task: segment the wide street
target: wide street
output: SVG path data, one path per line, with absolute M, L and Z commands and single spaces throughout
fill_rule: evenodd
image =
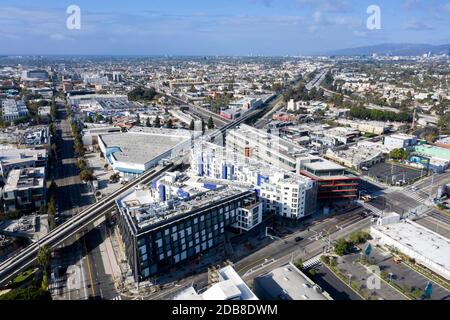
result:
M 58 289 L 54 293 L 58 299 L 91 299 L 96 298 L 111 299 L 117 296 L 111 274 L 106 274 L 100 247 L 105 237 L 104 232 L 104 224 L 93 230 L 69 247 L 59 250 L 52 260 L 52 269 L 55 279 L 52 287 Z M 57 115 L 57 129 L 59 138 L 56 142 L 58 153 L 58 163 L 54 178 L 57 185 L 57 202 L 59 213 L 63 218 L 69 218 L 81 211 L 96 200 L 87 185 L 83 183 L 79 177 L 79 171 L 76 165 L 77 159 L 74 153 L 74 140 L 66 109 L 62 104 L 58 104 Z
M 72 245 L 56 251 L 55 256 L 52 260 L 52 273 L 56 279 L 51 281 L 50 288 L 55 299 L 72 300 L 100 299 L 105 300 L 111 300 L 117 297 L 118 294 L 114 286 L 114 278 L 118 276 L 115 272 L 112 265 L 114 262 L 114 253 L 109 251 L 105 243 L 105 226 L 103 224 L 90 232 Z
M 370 217 L 366 218 L 361 217 L 360 212 L 364 209 L 358 208 L 354 210 L 344 214 L 332 217 L 324 217 L 314 222 L 308 227 L 301 228 L 299 232 L 287 236 L 280 240 L 275 239 L 268 245 L 257 251 L 247 255 L 234 262 L 235 269 L 248 285 L 252 286 L 253 279 L 268 272 L 272 269 L 283 265 L 294 259 L 300 258 L 305 261 L 322 253 L 327 244 L 328 234 L 330 234 L 331 241 L 349 234 L 354 231 L 368 228 L 371 222 Z M 175 293 L 187 286 L 194 284 L 197 288 L 201 288 L 207 285 L 207 272 L 203 271 L 201 273 L 181 279 L 176 285 L 171 285 L 157 293 L 142 297 L 146 299 L 158 300 L 171 299 Z M 296 243 L 294 238 L 300 236 L 304 239 Z M 252 268 L 255 272 L 249 272 Z
M 56 125 L 59 138 L 56 142 L 58 155 L 58 162 L 57 169 L 55 173 L 55 182 L 58 186 L 56 199 L 60 215 L 65 217 L 69 217 L 82 211 L 83 209 L 94 201 L 93 195 L 89 193 L 88 186 L 82 182 L 79 176 L 79 171 L 76 165 L 77 159 L 74 153 L 74 139 L 72 133 L 70 124 L 65 107 L 58 103 L 57 106 L 57 121 Z
M 371 202 L 367 207 L 372 206 L 375 213 L 394 211 L 400 214 L 405 214 L 412 213 L 407 217 L 447 237 L 450 237 L 450 215 L 437 209 L 428 202 L 431 193 L 431 199 L 435 197 L 439 187 L 446 184 L 450 183 L 450 172 L 444 173 L 428 177 L 419 181 L 411 186 L 406 187 L 402 190 L 389 192 L 389 190 L 384 190 L 382 195 Z

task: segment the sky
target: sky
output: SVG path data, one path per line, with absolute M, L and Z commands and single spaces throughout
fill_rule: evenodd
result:
M 153 0 L 20 0 L 0 0 L 0 54 L 34 54 L 153 55 L 271 55 L 275 56 L 319 54 L 338 49 L 375 45 L 382 43 L 413 43 L 450 44 L 450 0 Z M 70 15 L 66 12 L 69 5 L 77 5 L 81 11 L 80 29 L 68 29 L 66 23 Z M 381 29 L 369 30 L 367 24 L 369 5 L 377 5 L 380 9 Z

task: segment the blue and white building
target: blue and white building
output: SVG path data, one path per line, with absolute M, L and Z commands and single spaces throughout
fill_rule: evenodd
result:
M 191 170 L 199 176 L 208 178 L 219 183 L 226 180 L 234 184 L 251 184 L 264 203 L 264 209 L 286 218 L 297 220 L 315 212 L 315 207 L 317 192 L 317 188 L 315 182 L 311 179 L 273 166 L 266 163 L 249 158 L 237 153 L 231 152 L 219 146 L 209 143 L 198 143 L 192 151 L 191 164 Z

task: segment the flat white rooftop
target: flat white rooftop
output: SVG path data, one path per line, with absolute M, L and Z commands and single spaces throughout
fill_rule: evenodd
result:
M 258 288 L 257 294 L 259 294 L 259 289 L 265 292 L 266 297 L 269 296 L 273 299 L 282 300 L 331 300 L 328 294 L 322 291 L 322 290 L 319 286 L 315 284 L 294 266 L 290 264 L 276 269 L 265 275 L 258 277 L 254 280 Z
M 373 226 L 372 228 L 380 232 L 393 240 L 415 252 L 416 254 L 424 257 L 439 265 L 447 270 L 450 270 L 450 240 L 422 226 L 410 221 L 406 220 L 406 222 L 397 223 L 379 226 Z
M 257 296 L 255 295 L 231 266 L 227 266 L 218 271 L 219 278 L 219 282 L 213 285 L 207 290 L 200 294 L 192 287 L 187 288 L 174 297 L 174 300 L 258 300 Z
M 139 164 L 144 164 L 165 153 L 170 151 L 178 145 L 188 141 L 190 138 L 189 131 L 181 133 L 176 130 L 173 131 L 160 129 L 162 130 L 146 131 L 142 132 L 132 131 L 124 133 L 114 133 L 101 135 L 99 136 L 106 146 L 108 148 L 118 148 L 119 150 L 113 153 L 115 159 L 120 162 L 125 162 Z

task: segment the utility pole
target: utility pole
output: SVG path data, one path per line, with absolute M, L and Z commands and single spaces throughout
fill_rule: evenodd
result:
M 432 197 L 432 191 L 434 182 L 434 178 L 435 174 L 432 175 L 430 190 L 429 197 L 429 201 L 433 200 L 431 199 Z

